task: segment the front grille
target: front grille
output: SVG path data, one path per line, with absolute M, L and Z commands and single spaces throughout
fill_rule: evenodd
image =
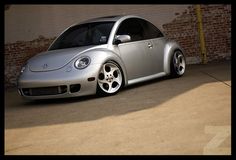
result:
M 33 88 L 23 88 L 22 91 L 24 94 L 24 95 L 29 96 L 37 96 L 52 95 L 62 94 L 66 92 L 67 92 L 67 86 L 63 85 L 63 86 L 45 87 Z

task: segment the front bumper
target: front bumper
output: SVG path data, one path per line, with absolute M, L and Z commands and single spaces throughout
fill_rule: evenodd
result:
M 28 99 L 44 99 L 59 98 L 74 97 L 88 95 L 96 94 L 97 84 L 97 79 L 99 71 L 101 64 L 90 64 L 86 69 L 79 70 L 70 65 L 57 70 L 44 72 L 33 72 L 28 69 L 21 74 L 18 80 L 18 90 L 19 94 Z M 77 86 L 77 88 L 73 90 L 73 86 Z

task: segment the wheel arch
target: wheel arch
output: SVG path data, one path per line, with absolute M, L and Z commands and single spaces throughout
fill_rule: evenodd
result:
M 98 68 L 98 73 L 100 70 L 100 69 L 104 63 L 109 62 L 107 61 L 111 61 L 117 64 L 120 68 L 122 73 L 123 78 L 124 82 L 123 80 L 123 84 L 125 87 L 128 83 L 128 79 L 126 69 L 124 63 L 120 57 L 115 53 L 111 51 L 107 50 L 95 50 L 97 51 L 93 51 L 88 54 L 89 53 L 85 54 L 88 55 L 91 59 L 91 65 L 94 64 L 100 64 L 100 68 Z
M 170 66 L 172 57 L 176 50 L 177 52 L 178 50 L 182 52 L 184 55 L 184 51 L 178 43 L 174 41 L 170 41 L 165 45 L 164 52 L 164 61 L 163 65 L 164 71 L 166 74 L 170 74 L 171 73 L 171 69 Z

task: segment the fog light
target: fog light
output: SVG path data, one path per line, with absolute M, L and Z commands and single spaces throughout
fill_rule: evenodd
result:
M 78 92 L 80 89 L 81 85 L 79 84 L 73 84 L 75 85 L 70 85 L 70 92 L 73 93 Z

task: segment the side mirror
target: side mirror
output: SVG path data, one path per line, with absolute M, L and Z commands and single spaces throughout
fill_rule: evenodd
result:
M 118 44 L 131 41 L 131 37 L 128 35 L 116 35 L 115 38 L 115 44 L 118 45 Z

